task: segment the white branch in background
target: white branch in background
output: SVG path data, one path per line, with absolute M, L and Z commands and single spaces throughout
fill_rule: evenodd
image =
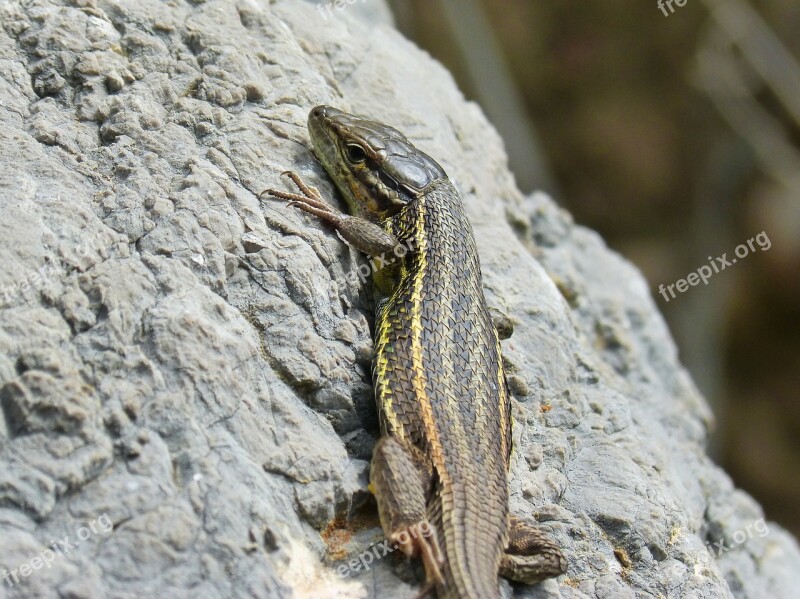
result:
M 800 127 L 800 66 L 761 17 L 747 4 L 738 0 L 704 0 L 711 10 L 713 21 L 709 33 L 697 51 L 697 67 L 694 79 L 696 85 L 709 95 L 723 117 L 735 131 L 751 144 L 760 163 L 767 173 L 790 189 L 800 189 L 800 152 L 791 141 L 786 127 L 759 103 L 753 73 L 768 86 L 785 108 L 788 114 Z M 752 72 L 743 69 L 742 60 L 746 61 Z M 741 58 L 737 57 L 736 48 L 741 51 Z
M 710 12 L 713 19 L 725 32 L 736 46 L 741 49 L 743 55 L 773 91 L 799 126 L 800 124 L 800 65 L 763 18 L 744 0 L 703 0 Z

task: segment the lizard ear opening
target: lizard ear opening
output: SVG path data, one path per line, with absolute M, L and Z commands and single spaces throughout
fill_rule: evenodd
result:
M 404 185 L 400 185 L 398 188 L 398 193 L 401 197 L 405 198 L 407 202 L 409 202 L 417 197 L 418 193 L 410 188 Z
M 406 185 L 400 183 L 392 176 L 382 169 L 378 169 L 377 173 L 380 180 L 386 188 L 392 191 L 397 196 L 389 198 L 392 204 L 401 206 L 412 201 L 417 195 L 413 190 Z M 388 194 L 386 195 L 390 196 L 393 194 Z

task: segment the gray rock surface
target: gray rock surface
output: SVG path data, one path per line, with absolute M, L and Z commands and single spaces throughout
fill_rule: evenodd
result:
M 712 415 L 684 369 L 640 274 L 544 196 L 521 197 L 508 170 L 501 143 L 476 106 L 464 101 L 447 72 L 391 28 L 382 2 L 369 0 L 371 11 L 345 4 L 328 15 L 301 1 L 30 0 L 0 3 L 0 575 L 0 597 L 411 597 L 418 587 L 420 568 L 386 551 L 366 485 L 368 462 L 377 427 L 368 376 L 371 352 L 369 287 L 346 276 L 365 261 L 320 223 L 277 202 L 259 202 L 258 191 L 281 185 L 280 172 L 291 166 L 333 199 L 332 185 L 305 147 L 308 108 L 322 102 L 393 124 L 440 161 L 460 189 L 477 234 L 490 304 L 515 322 L 515 334 L 502 345 L 516 396 L 512 508 L 542 521 L 562 544 L 569 561 L 569 574 L 534 587 L 504 587 L 507 595 L 542 599 L 595 597 L 734 598 L 798 597 L 800 552 L 794 539 L 773 523 L 703 453 Z

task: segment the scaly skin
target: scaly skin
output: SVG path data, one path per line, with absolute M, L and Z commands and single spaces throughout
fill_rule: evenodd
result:
M 268 190 L 272 194 L 330 222 L 346 240 L 369 255 L 389 254 L 388 264 L 374 274 L 376 305 L 374 383 L 382 436 L 373 455 L 371 481 L 384 531 L 408 555 L 422 557 L 428 579 L 422 595 L 435 587 L 440 598 L 489 599 L 499 597 L 498 573 L 530 583 L 565 572 L 566 562 L 555 544 L 543 533 L 509 515 L 507 474 L 511 449 L 511 403 L 501 359 L 499 339 L 484 297 L 476 244 L 460 198 L 441 167 L 395 129 L 321 105 L 309 113 L 309 129 L 315 152 L 346 200 L 351 215 L 341 214 L 322 200 L 317 189 L 306 187 L 296 175 L 290 175 L 304 195 Z

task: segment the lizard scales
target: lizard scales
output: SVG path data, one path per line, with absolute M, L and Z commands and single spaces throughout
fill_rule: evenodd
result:
M 419 555 L 425 566 L 427 583 L 423 594 L 435 587 L 440 598 L 499 598 L 497 572 L 529 583 L 562 573 L 567 566 L 557 546 L 537 529 L 509 515 L 507 474 L 511 450 L 511 403 L 501 359 L 499 339 L 484 297 L 477 246 L 460 198 L 441 166 L 392 128 L 324 105 L 310 110 L 308 125 L 314 150 L 348 203 L 348 216 L 326 205 L 316 189 L 305 186 L 296 175 L 290 174 L 304 195 L 268 191 L 330 222 L 346 240 L 369 255 L 380 255 L 399 248 L 408 249 L 373 274 L 376 297 L 375 352 L 373 375 L 381 432 L 371 465 L 371 482 L 385 533 L 408 555 Z M 431 535 L 400 534 L 429 523 Z

